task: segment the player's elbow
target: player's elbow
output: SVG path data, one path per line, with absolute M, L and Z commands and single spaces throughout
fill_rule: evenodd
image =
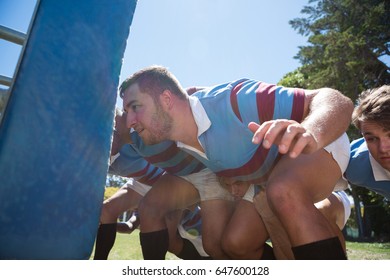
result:
M 354 109 L 354 105 L 351 99 L 350 98 L 339 91 L 335 89 L 329 88 L 322 88 L 321 91 L 326 94 L 322 96 L 329 102 L 335 111 L 336 112 L 341 112 L 343 116 L 347 117 L 349 122 L 351 121 L 352 113 Z

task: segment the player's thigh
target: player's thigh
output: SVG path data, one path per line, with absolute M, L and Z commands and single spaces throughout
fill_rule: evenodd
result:
M 237 243 L 246 248 L 251 248 L 249 247 L 257 248 L 263 245 L 269 237 L 266 229 L 264 224 L 253 203 L 245 200 L 241 200 L 236 206 L 228 225 L 225 230 L 224 237 L 230 242 Z
M 219 199 L 210 200 L 202 201 L 200 206 L 202 210 L 202 235 L 203 241 L 205 245 L 212 243 L 220 243 L 223 232 L 231 217 L 233 209 L 233 202 L 231 201 Z
M 315 204 L 315 205 L 321 212 L 331 223 L 335 223 L 341 228 L 343 228 L 344 217 L 345 213 L 344 206 L 340 199 L 333 193 L 329 196 L 329 197 Z
M 285 193 L 289 195 L 292 198 L 300 198 L 303 200 L 309 200 L 314 203 L 326 198 L 330 195 L 341 175 L 340 167 L 330 154 L 322 149 L 314 153 L 307 155 L 303 154 L 295 159 L 289 158 L 287 155 L 282 157 L 271 172 L 267 185 L 267 196 L 278 195 Z
M 199 196 L 198 192 L 192 184 L 185 180 L 177 176 L 165 174 L 154 184 L 151 190 L 147 193 L 142 201 L 142 207 L 146 207 L 150 209 L 159 209 L 164 215 L 173 210 L 179 209 L 183 209 L 190 205 L 197 203 L 199 200 Z

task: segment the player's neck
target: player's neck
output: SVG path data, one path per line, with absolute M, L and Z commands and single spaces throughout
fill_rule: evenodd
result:
M 204 152 L 198 140 L 198 128 L 194 118 L 190 107 L 188 103 L 186 104 L 182 104 L 176 111 L 175 126 L 173 130 L 174 132 L 172 135 L 172 140 L 181 142 L 185 144 L 195 148 L 203 152 Z

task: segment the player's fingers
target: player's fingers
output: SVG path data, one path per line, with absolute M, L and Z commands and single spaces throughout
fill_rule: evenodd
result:
M 278 147 L 280 153 L 283 154 L 287 153 L 295 143 L 301 136 L 306 130 L 300 124 L 296 123 L 293 123 L 288 125 L 281 137 Z
M 296 137 L 296 142 L 290 148 L 289 155 L 291 158 L 295 158 L 299 156 L 305 149 L 311 146 L 313 142 L 313 138 L 311 134 L 306 132 L 304 133 L 302 133 L 297 139 Z
M 254 122 L 250 122 L 248 125 L 248 128 L 254 133 L 257 131 L 260 126 L 260 125 Z
M 278 145 L 281 139 L 287 128 L 291 123 L 293 121 L 287 120 L 275 120 L 270 122 L 271 124 L 269 125 L 267 130 L 264 135 L 263 143 L 263 147 L 268 149 L 270 148 L 272 144 Z
M 264 137 L 264 134 L 267 132 L 268 128 L 271 124 L 271 122 L 266 122 L 261 125 L 258 124 L 254 122 L 250 122 L 248 125 L 248 127 L 254 134 L 252 139 L 252 143 L 256 144 L 260 144 Z

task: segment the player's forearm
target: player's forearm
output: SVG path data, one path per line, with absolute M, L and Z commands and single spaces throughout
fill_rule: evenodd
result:
M 318 148 L 322 148 L 338 138 L 343 133 L 346 131 L 351 121 L 351 117 L 353 109 L 353 104 L 351 100 L 336 90 L 328 88 L 322 88 L 317 91 L 312 97 L 309 107 L 310 112 L 302 123 L 302 125 L 312 133 L 318 144 Z

